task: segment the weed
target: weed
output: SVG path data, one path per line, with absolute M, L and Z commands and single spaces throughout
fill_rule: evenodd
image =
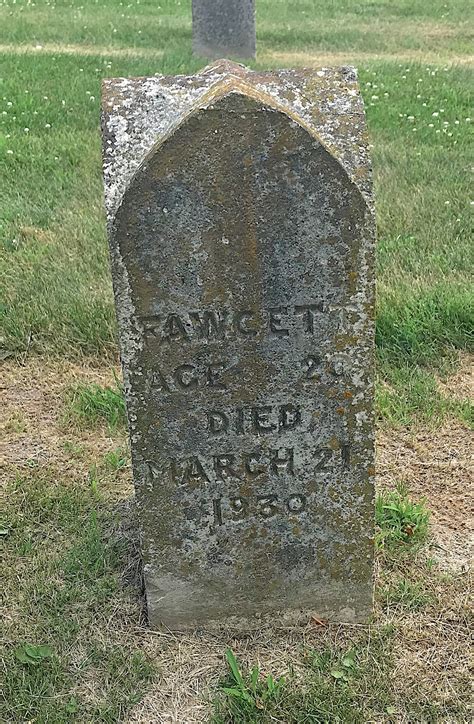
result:
M 15 650 L 15 656 L 18 661 L 23 664 L 36 666 L 41 664 L 43 661 L 52 657 L 53 652 L 50 646 L 46 645 L 20 644 Z
M 275 680 L 270 673 L 266 678 L 262 677 L 259 667 L 255 665 L 247 674 L 243 674 L 232 650 L 230 648 L 226 650 L 226 660 L 229 667 L 229 679 L 221 688 L 226 697 L 223 705 L 219 706 L 220 714 L 214 721 L 254 721 L 256 717 L 261 718 L 281 696 L 285 681 L 283 676 Z M 224 710 L 226 718 L 221 718 Z
M 424 501 L 416 502 L 411 501 L 404 486 L 400 484 L 395 490 L 382 492 L 376 497 L 376 524 L 378 528 L 376 536 L 376 544 L 379 549 L 391 551 L 415 550 L 427 539 L 429 514 Z
M 437 602 L 431 592 L 427 591 L 422 582 L 413 582 L 405 578 L 402 578 L 395 582 L 388 585 L 381 593 L 386 609 L 394 607 L 403 609 L 409 611 L 416 611 L 428 605 Z
M 304 655 L 305 666 L 297 673 L 290 669 L 282 683 L 274 689 L 268 687 L 267 680 L 260 676 L 259 667 L 255 666 L 247 673 L 242 672 L 234 658 L 228 663 L 232 673 L 230 681 L 226 681 L 214 703 L 213 724 L 246 724 L 276 722 L 283 724 L 300 724 L 304 722 L 323 724 L 330 722 L 356 722 L 360 724 L 367 720 L 364 716 L 364 707 L 368 705 L 375 721 L 380 719 L 380 714 L 391 704 L 387 688 L 386 671 L 391 659 L 389 651 L 393 631 L 391 627 L 382 628 L 372 635 L 369 648 L 364 634 L 350 648 L 333 646 L 319 651 L 310 648 Z M 230 684 L 231 694 L 225 693 Z
M 119 447 L 114 450 L 108 451 L 104 456 L 104 466 L 107 470 L 112 471 L 116 471 L 121 469 L 126 466 L 128 461 L 127 450 L 121 447 Z

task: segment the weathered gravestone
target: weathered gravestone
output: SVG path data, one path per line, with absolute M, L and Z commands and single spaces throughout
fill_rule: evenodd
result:
M 192 76 L 105 80 L 103 100 L 104 172 L 112 264 L 150 623 L 178 629 L 217 621 L 256 626 L 260 615 L 279 612 L 278 622 L 296 621 L 310 612 L 337 620 L 360 621 L 370 613 L 372 596 L 373 472 L 372 360 L 374 287 L 373 282 L 374 225 L 363 108 L 353 68 L 253 72 L 223 60 Z
M 192 0 L 193 52 L 197 55 L 210 58 L 220 58 L 224 56 L 230 56 L 244 59 L 255 58 L 256 42 L 255 17 L 255 0 Z

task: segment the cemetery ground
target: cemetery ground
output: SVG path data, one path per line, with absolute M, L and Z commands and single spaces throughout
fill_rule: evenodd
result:
M 2 328 L 2 487 L 6 494 L 2 526 L 5 588 L 2 721 L 80 722 L 402 722 L 469 721 L 469 447 L 472 410 L 472 302 L 468 283 L 472 260 L 472 212 L 469 85 L 473 59 L 469 56 L 468 13 L 464 2 L 296 2 L 259 0 L 257 12 L 258 67 L 351 63 L 358 66 L 371 136 L 378 224 L 377 382 L 377 552 L 375 610 L 371 625 L 330 625 L 315 618 L 300 630 L 266 630 L 244 636 L 227 631 L 181 635 L 149 631 L 145 621 L 128 454 L 118 368 L 113 305 L 103 211 L 98 120 L 101 77 L 193 72 L 204 64 L 191 56 L 190 4 L 137 2 L 25 3 L 6 0 L 1 7 L 0 164 L 2 168 L 0 273 Z

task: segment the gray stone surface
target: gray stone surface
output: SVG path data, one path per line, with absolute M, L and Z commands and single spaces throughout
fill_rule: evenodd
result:
M 255 58 L 256 44 L 255 15 L 255 0 L 193 0 L 192 5 L 193 40 L 193 52 L 197 55 L 213 59 L 224 57 L 233 57 L 243 59 Z
M 178 629 L 223 622 L 252 629 L 267 616 L 281 624 L 305 621 L 310 613 L 335 620 L 362 621 L 370 614 L 372 599 L 373 516 L 373 284 L 374 220 L 364 115 L 354 68 L 254 72 L 223 60 L 192 76 L 105 80 L 103 90 L 104 179 L 108 227 L 150 623 Z

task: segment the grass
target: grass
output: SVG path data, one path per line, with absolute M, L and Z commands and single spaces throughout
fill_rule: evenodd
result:
M 6 54 L 3 83 L 4 107 L 0 161 L 6 182 L 1 192 L 3 214 L 0 228 L 3 244 L 0 259 L 0 278 L 4 294 L 1 305 L 3 354 L 41 353 L 112 358 L 116 355 L 115 324 L 101 198 L 98 99 L 100 77 L 111 74 L 136 75 L 155 71 L 176 72 L 180 67 L 138 59 L 83 57 L 79 66 L 74 56 L 49 53 L 42 56 Z M 380 404 L 379 411 L 391 422 L 409 424 L 418 418 L 442 420 L 453 414 L 465 420 L 467 416 L 460 407 L 450 408 L 429 389 L 436 383 L 434 373 L 458 350 L 472 350 L 473 309 L 468 282 L 474 247 L 469 229 L 469 169 L 464 159 L 468 153 L 469 123 L 468 69 L 454 68 L 436 70 L 412 63 L 402 65 L 378 61 L 360 70 L 372 138 L 379 228 L 377 338 L 380 377 L 392 386 L 400 405 Z M 430 405 L 420 405 L 419 385 L 410 383 L 410 378 L 426 385 Z M 200 61 L 191 61 L 187 69 L 195 69 Z
M 423 584 L 419 582 L 413 582 L 404 578 L 402 578 L 391 584 L 383 591 L 386 608 L 395 607 L 399 610 L 404 611 L 416 611 L 428 605 L 436 602 L 435 598 L 428 592 Z
M 137 573 L 137 543 L 130 509 L 126 505 L 126 490 L 118 503 L 111 503 L 111 493 L 116 487 L 123 452 L 113 447 L 103 466 L 95 469 L 93 479 L 80 476 L 64 478 L 55 469 L 35 468 L 11 480 L 3 529 L 6 546 L 5 593 L 9 599 L 9 613 L 6 620 L 5 675 L 3 706 L 5 720 L 49 722 L 92 721 L 121 722 L 151 688 L 159 686 L 163 666 L 169 665 L 170 640 L 161 650 L 155 646 L 160 640 L 144 628 L 140 577 Z M 396 649 L 403 615 L 436 615 L 437 601 L 458 585 L 451 576 L 441 576 L 434 566 L 422 563 L 421 545 L 426 539 L 427 509 L 397 490 L 378 498 L 378 523 L 385 533 L 377 597 L 381 602 L 371 627 L 322 627 L 320 633 L 292 645 L 290 658 L 270 665 L 242 659 L 228 648 L 220 679 L 208 692 L 212 702 L 210 720 L 215 724 L 263 722 L 391 721 L 390 716 L 403 712 L 410 721 L 431 719 L 430 700 L 399 693 L 400 680 L 392 678 L 397 666 Z M 470 697 L 446 697 L 440 710 L 444 717 L 463 718 Z M 225 641 L 214 636 L 211 643 L 224 654 Z M 457 618 L 450 602 L 452 627 Z M 468 682 L 461 676 L 460 685 L 463 691 Z M 245 638 L 233 643 L 240 648 Z M 268 633 L 261 635 L 268 645 Z
M 148 631 L 144 621 L 139 562 L 128 502 L 128 454 L 123 440 L 124 408 L 120 387 L 83 384 L 71 388 L 65 402 L 68 439 L 63 442 L 61 462 L 38 462 L 33 445 L 21 469 L 6 467 L 7 503 L 0 531 L 6 550 L 4 572 L 6 609 L 1 720 L 11 722 L 119 722 L 132 715 L 156 722 L 167 707 L 185 708 L 189 699 L 214 722 L 323 722 L 468 721 L 470 698 L 466 638 L 468 616 L 465 575 L 442 573 L 428 558 L 428 510 L 401 488 L 380 494 L 377 501 L 378 553 L 375 615 L 368 627 L 316 626 L 295 634 L 260 631 L 255 638 L 195 635 L 178 640 Z M 377 337 L 379 422 L 387 426 L 438 425 L 453 417 L 472 423 L 472 408 L 467 401 L 445 396 L 437 380 L 456 369 L 458 351 L 472 352 L 473 307 L 469 284 L 473 261 L 471 172 L 471 11 L 462 0 L 399 0 L 389 3 L 376 0 L 257 0 L 259 68 L 354 62 L 358 67 L 371 139 L 377 212 Z M 5 0 L 0 7 L 0 358 L 11 356 L 21 363 L 33 355 L 110 365 L 118 354 L 102 200 L 99 119 L 100 80 L 105 76 L 192 73 L 204 64 L 191 56 L 190 0 L 120 3 L 115 0 L 68 2 Z M 89 428 L 109 436 L 110 450 L 93 455 L 89 438 L 79 433 Z M 9 436 L 28 436 L 28 415 L 11 415 L 5 430 Z M 233 653 L 240 680 L 224 658 L 228 647 Z
M 6 571 L 5 585 L 11 596 L 8 622 L 9 640 L 5 654 L 4 704 L 7 721 L 68 722 L 72 720 L 117 722 L 125 710 L 139 700 L 154 672 L 151 662 L 130 637 L 130 632 L 140 619 L 139 589 L 124 584 L 121 574 L 134 555 L 134 544 L 128 542 L 119 529 L 119 511 L 110 510 L 100 493 L 91 486 L 65 480 L 50 472 L 43 471 L 16 478 L 11 484 L 4 528 L 8 552 L 16 566 Z M 24 651 L 37 653 L 34 661 L 29 661 Z M 17 578 L 19 572 L 22 578 L 19 586 Z
M 94 426 L 105 421 L 111 429 L 125 425 L 126 418 L 125 411 L 125 404 L 122 390 L 118 385 L 114 388 L 93 383 L 79 383 L 70 389 L 68 393 L 67 410 L 66 414 L 71 422 L 75 422 L 84 427 Z M 110 458 L 112 462 L 112 453 Z
M 377 494 L 375 510 L 375 519 L 377 527 L 376 544 L 380 550 L 389 550 L 391 554 L 400 551 L 404 552 L 416 549 L 426 541 L 428 529 L 429 513 L 423 500 L 415 502 L 411 500 L 405 487 L 400 483 L 396 489 Z

